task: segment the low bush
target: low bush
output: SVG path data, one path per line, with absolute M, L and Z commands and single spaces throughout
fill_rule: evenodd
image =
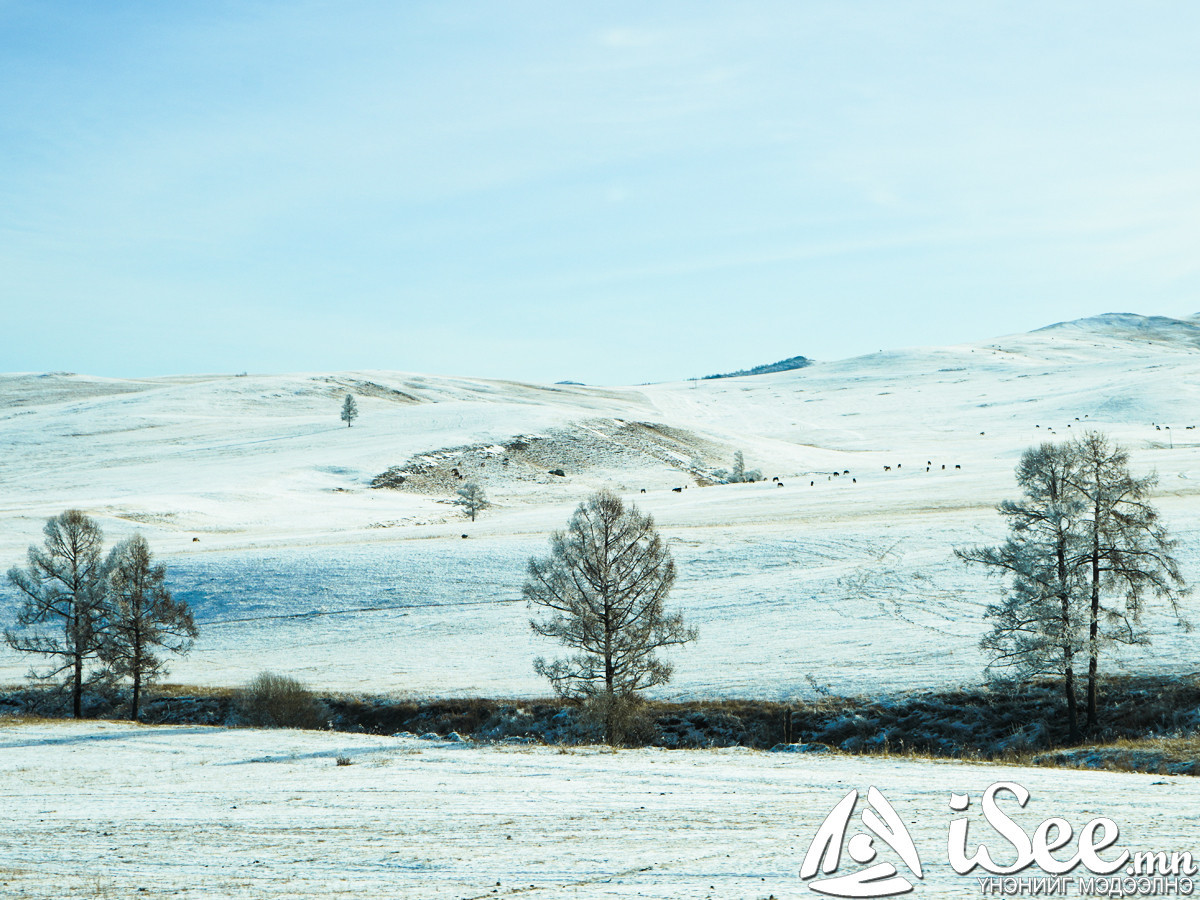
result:
M 323 709 L 321 703 L 302 683 L 291 677 L 268 672 L 263 672 L 238 693 L 235 706 L 241 720 L 246 724 L 259 727 L 278 728 L 319 728 L 323 723 Z

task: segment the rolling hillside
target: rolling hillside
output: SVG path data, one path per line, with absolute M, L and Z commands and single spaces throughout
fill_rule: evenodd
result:
M 529 660 L 556 650 L 530 636 L 519 592 L 526 561 L 589 491 L 609 485 L 652 513 L 672 543 L 681 574 L 672 598 L 701 628 L 700 642 L 678 653 L 672 696 L 809 694 L 814 682 L 842 692 L 978 680 L 980 611 L 998 587 L 953 562 L 952 547 L 1001 537 L 995 503 L 1013 494 L 1012 467 L 1024 447 L 1098 427 L 1131 448 L 1135 468 L 1160 473 L 1160 508 L 1176 536 L 1190 581 L 1200 576 L 1200 353 L 1200 321 L 1112 314 L 969 345 L 885 352 L 766 375 L 619 388 L 531 384 L 386 372 L 189 376 L 126 380 L 59 374 L 0 375 L 0 561 L 18 565 L 47 517 L 75 505 L 99 519 L 111 541 L 140 529 L 169 567 L 171 584 L 194 604 L 203 634 L 192 656 L 175 664 L 173 679 L 201 683 L 234 683 L 270 667 L 327 687 L 419 694 L 542 694 Z M 1126 659 L 1130 667 L 1169 670 L 1195 659 L 1195 640 L 1162 619 L 1154 648 Z M 481 482 L 496 507 L 471 524 L 448 503 L 461 476 Z M 712 470 L 729 464 L 736 449 L 769 480 L 760 484 L 710 485 Z M 0 648 L 0 681 L 19 681 L 29 661 Z M 349 430 L 337 418 L 344 393 L 354 392 L 362 415 Z M 390 469 L 405 476 L 399 489 L 371 489 L 371 479 Z

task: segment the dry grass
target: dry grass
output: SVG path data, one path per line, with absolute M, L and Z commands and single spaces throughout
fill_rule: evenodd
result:
M 1122 738 L 1104 743 L 1091 744 L 1073 748 L 1029 755 L 1026 764 L 1054 767 L 1102 769 L 1107 771 L 1134 772 L 1178 776 L 1200 776 L 1200 736 L 1189 735 L 1156 737 Z
M 18 713 L 0 715 L 0 728 L 16 726 L 54 723 L 64 721 L 61 719 L 52 718 L 33 714 Z M 0 869 L 0 875 L 6 870 Z
M 208 699 L 231 699 L 237 694 L 239 689 L 234 687 L 201 686 L 171 683 L 150 685 L 146 695 L 148 700 L 161 697 L 166 698 L 201 697 Z
M 1200 759 L 1200 735 L 1181 736 L 1154 738 L 1120 739 L 1107 746 L 1129 750 L 1156 751 L 1181 761 L 1191 761 Z

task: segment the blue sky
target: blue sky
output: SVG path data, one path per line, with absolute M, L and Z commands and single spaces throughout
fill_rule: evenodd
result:
M 1111 310 L 1180 316 L 1200 312 L 1200 7 L 1193 3 L 887 2 L 674 3 L 236 2 L 0 3 L 0 371 L 64 370 L 116 376 L 232 371 L 278 372 L 375 368 L 524 379 L 624 383 L 671 380 L 802 355 L 831 360 L 885 348 L 975 340 Z

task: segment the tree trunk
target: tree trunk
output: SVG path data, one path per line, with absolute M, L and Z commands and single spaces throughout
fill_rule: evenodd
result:
M 616 705 L 614 690 L 614 676 L 611 655 L 606 653 L 605 663 L 606 671 L 606 703 L 605 726 L 605 739 L 607 744 L 611 746 L 615 745 L 616 739 L 615 729 Z
M 74 657 L 74 665 L 72 691 L 73 703 L 73 714 L 74 718 L 78 719 L 82 717 L 82 705 L 81 700 L 82 696 L 83 664 L 83 660 L 81 655 L 76 653 Z
M 142 675 L 142 653 L 140 628 L 135 627 L 133 641 L 131 666 L 132 672 L 131 719 L 135 722 L 139 720 L 139 710 L 140 690 Z
M 1077 700 L 1075 695 L 1073 661 L 1074 649 L 1072 645 L 1071 620 L 1071 602 L 1069 593 L 1066 587 L 1067 581 L 1067 570 L 1065 552 L 1061 537 L 1057 547 L 1057 561 L 1060 586 L 1064 586 L 1060 595 L 1061 609 L 1061 620 L 1063 640 L 1065 691 L 1068 713 L 1069 737 L 1072 744 L 1077 743 L 1080 738 L 1078 720 Z
M 1093 732 L 1098 725 L 1097 702 L 1097 686 L 1099 639 L 1100 585 L 1099 562 L 1099 538 L 1098 530 L 1094 534 L 1093 549 L 1091 562 L 1092 572 L 1091 598 L 1089 632 L 1089 656 L 1087 698 L 1087 721 L 1086 728 L 1089 733 Z
M 1078 743 L 1081 736 L 1079 731 L 1077 701 L 1075 693 L 1074 675 L 1073 668 L 1068 665 L 1065 674 L 1065 694 L 1067 703 L 1069 731 L 1069 739 L 1072 744 Z
M 604 594 L 604 652 L 605 674 L 606 707 L 605 724 L 605 737 L 607 745 L 614 746 L 616 741 L 615 726 L 615 700 L 614 691 L 615 673 L 613 663 L 612 643 L 614 628 L 610 598 L 606 587 Z

